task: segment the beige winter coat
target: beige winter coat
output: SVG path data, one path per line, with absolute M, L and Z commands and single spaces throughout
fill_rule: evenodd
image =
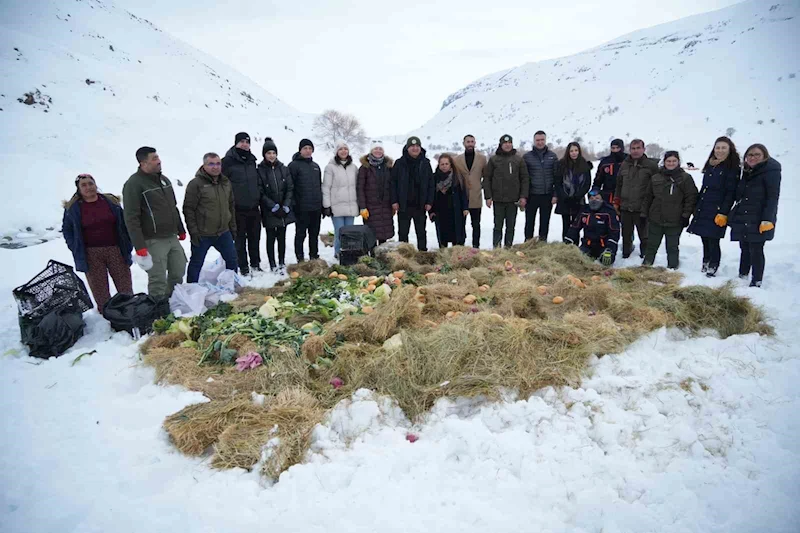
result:
M 349 155 L 345 165 L 337 162 L 335 158 L 331 159 L 324 170 L 322 185 L 323 204 L 324 208 L 330 207 L 334 216 L 359 216 L 357 193 L 357 185 L 358 167 Z
M 461 154 L 455 157 L 455 164 L 458 171 L 461 175 L 465 177 L 469 201 L 469 209 L 482 208 L 482 175 L 487 162 L 486 156 L 482 153 L 476 150 L 475 156 L 471 170 L 467 169 L 465 154 Z

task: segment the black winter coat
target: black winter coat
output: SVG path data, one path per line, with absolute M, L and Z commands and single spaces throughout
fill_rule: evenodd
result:
M 230 181 L 232 185 L 235 205 L 236 210 L 244 211 L 251 210 L 258 207 L 260 194 L 258 186 L 258 181 L 256 169 L 256 158 L 252 153 L 248 153 L 246 157 L 240 156 L 235 147 L 231 147 L 222 160 L 222 172 Z
M 466 239 L 465 218 L 463 212 L 469 210 L 469 200 L 466 188 L 461 186 L 456 175 L 453 174 L 453 183 L 446 193 L 436 190 L 434 194 L 434 201 L 430 212 L 434 217 L 434 222 L 436 226 L 438 241 L 445 243 L 453 243 L 463 245 Z M 447 178 L 444 174 L 438 171 L 434 175 L 434 182 Z
M 287 167 L 277 159 L 274 166 L 264 159 L 257 167 L 260 193 L 260 202 L 262 222 L 265 228 L 271 229 L 284 227 L 296 221 L 293 205 L 293 181 Z M 280 205 L 280 209 L 276 212 L 271 211 L 276 204 Z M 288 206 L 292 209 L 286 214 L 282 206 Z
M 292 162 L 287 166 L 293 182 L 294 208 L 297 212 L 322 211 L 322 175 L 320 167 L 311 159 L 305 159 L 298 152 L 293 155 Z
M 393 164 L 393 160 L 387 156 L 384 159 L 384 164 L 379 167 L 371 167 L 367 155 L 360 158 L 361 165 L 359 169 L 357 181 L 357 195 L 359 211 L 366 208 L 369 212 L 369 217 L 365 223 L 374 231 L 377 240 L 386 241 L 394 236 L 393 212 L 391 206 L 391 190 L 392 186 L 391 171 Z
M 575 187 L 572 195 L 567 194 L 564 184 L 564 177 L 565 171 L 560 163 L 556 166 L 555 179 L 555 189 L 558 200 L 555 211 L 556 214 L 565 215 L 577 215 L 581 210 L 583 205 L 586 203 L 585 198 L 591 187 L 591 171 L 593 167 L 592 163 L 587 161 L 588 169 L 581 173 L 573 179 Z
M 616 188 L 617 179 L 622 163 L 629 156 L 623 152 L 616 152 L 604 157 L 600 160 L 595 178 L 592 187 L 600 190 L 605 201 L 613 204 L 614 196 Z
M 596 211 L 592 211 L 588 205 L 584 206 L 569 228 L 565 241 L 569 244 L 577 244 L 580 237 L 580 232 L 583 231 L 583 238 L 580 244 L 587 247 L 598 245 L 604 249 L 608 249 L 616 256 L 620 234 L 620 221 L 615 209 L 612 205 L 606 203 Z
M 391 204 L 399 204 L 399 212 L 405 212 L 407 207 L 424 209 L 424 205 L 432 205 L 434 198 L 434 189 L 433 172 L 430 161 L 426 156 L 426 152 L 423 148 L 420 155 L 415 159 L 410 157 L 406 148 L 404 148 L 402 157 L 395 162 L 392 171 Z M 410 165 L 417 165 L 419 181 L 416 185 L 417 191 L 417 205 L 408 205 L 410 173 Z
M 781 164 L 776 160 L 771 158 L 758 164 L 750 170 L 746 167 L 737 188 L 736 195 L 736 204 L 730 212 L 728 224 L 731 228 L 731 240 L 735 241 L 756 242 L 765 242 L 773 239 L 775 229 L 762 233 L 758 232 L 761 221 L 769 221 L 777 226 L 777 212 L 779 199 L 781 178 Z
M 529 195 L 554 195 L 554 188 L 557 180 L 555 172 L 558 158 L 554 152 L 546 148 L 541 152 L 534 148 L 530 151 L 524 154 L 523 159 L 526 165 L 530 181 L 529 190 Z
M 693 219 L 687 231 L 702 237 L 723 239 L 727 228 L 717 226 L 714 221 L 715 217 L 719 214 L 728 216 L 734 202 L 736 190 L 739 182 L 741 171 L 740 166 L 733 169 L 724 168 L 722 164 L 715 166 L 707 166 L 704 172 L 702 185 L 695 210 Z

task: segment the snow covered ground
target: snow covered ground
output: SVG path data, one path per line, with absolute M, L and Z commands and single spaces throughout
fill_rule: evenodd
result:
M 581 388 L 545 389 L 533 396 L 492 404 L 464 400 L 440 401 L 422 423 L 414 427 L 392 404 L 365 391 L 342 403 L 317 430 L 307 462 L 289 469 L 274 486 L 265 485 L 255 472 L 211 470 L 205 460 L 184 457 L 171 446 L 161 427 L 164 417 L 204 398 L 199 393 L 153 384 L 153 370 L 140 364 L 136 344 L 124 333 L 114 333 L 94 310 L 87 313 L 87 335 L 62 358 L 40 361 L 25 356 L 19 343 L 11 289 L 27 280 L 51 258 L 71 262 L 63 240 L 15 251 L 0 250 L 5 275 L 0 283 L 0 449 L 0 531 L 30 532 L 248 531 L 266 527 L 276 531 L 400 531 L 741 532 L 796 532 L 800 523 L 800 508 L 796 505 L 800 484 L 800 391 L 800 343 L 793 331 L 800 320 L 795 239 L 779 223 L 776 241 L 768 244 L 765 288 L 757 291 L 736 280 L 737 290 L 765 307 L 779 334 L 773 339 L 748 336 L 687 338 L 677 331 L 657 330 L 619 354 L 593 361 Z M 738 257 L 734 244 L 725 242 L 720 277 L 710 281 L 699 273 L 701 245 L 698 238 L 684 235 L 680 256 L 687 283 L 720 285 L 735 276 Z M 491 238 L 490 210 L 483 211 L 483 245 L 488 248 Z M 145 274 L 134 268 L 135 290 L 145 290 Z M 264 273 L 252 284 L 271 285 L 278 277 Z M 789 178 L 782 204 L 797 198 Z M 549 238 L 558 239 L 561 221 L 554 217 Z M 77 355 L 93 349 L 98 352 L 70 366 Z M 411 431 L 420 437 L 413 445 L 404 438 Z M 325 247 L 321 255 L 332 261 L 332 248 Z M 524 217 L 519 216 L 517 231 L 521 239 Z M 662 250 L 656 265 L 666 263 Z M 429 224 L 428 239 L 436 238 Z

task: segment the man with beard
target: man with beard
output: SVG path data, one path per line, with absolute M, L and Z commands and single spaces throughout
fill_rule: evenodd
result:
M 480 248 L 480 236 L 481 232 L 480 223 L 482 203 L 482 174 L 488 160 L 485 155 L 475 150 L 476 140 L 473 135 L 468 134 L 463 139 L 464 153 L 457 156 L 454 161 L 457 171 L 464 177 L 468 194 L 468 206 L 472 228 L 472 248 Z
M 608 156 L 602 158 L 599 165 L 593 185 L 593 188 L 600 190 L 605 201 L 613 205 L 614 196 L 616 187 L 617 177 L 622 163 L 628 155 L 624 151 L 624 142 L 619 138 L 612 140 L 610 148 L 611 152 Z
M 435 185 L 430 161 L 426 156 L 426 151 L 422 148 L 420 138 L 413 136 L 408 139 L 401 158 L 396 161 L 392 170 L 391 198 L 393 211 L 398 215 L 399 238 L 400 242 L 408 242 L 411 221 L 413 220 L 417 237 L 417 248 L 421 251 L 427 251 L 426 220 L 426 213 L 430 211 L 434 200 Z
M 613 206 L 604 201 L 601 191 L 595 187 L 589 193 L 589 203 L 583 207 L 581 212 L 569 228 L 565 242 L 569 244 L 576 244 L 580 238 L 580 233 L 583 229 L 583 238 L 580 242 L 580 250 L 594 259 L 599 259 L 604 266 L 611 266 L 615 261 L 620 235 L 620 227 L 619 218 Z

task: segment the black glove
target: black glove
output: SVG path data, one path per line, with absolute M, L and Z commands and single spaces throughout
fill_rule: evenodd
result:
M 329 207 L 325 208 L 323 208 L 322 215 L 324 217 L 331 217 L 333 216 L 332 209 Z
M 690 218 L 688 217 L 684 217 L 682 220 L 682 226 L 683 228 L 687 228 L 689 226 L 690 222 Z

